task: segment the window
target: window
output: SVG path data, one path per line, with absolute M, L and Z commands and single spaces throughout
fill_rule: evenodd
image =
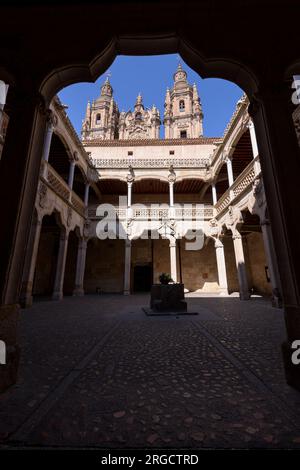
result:
M 187 132 L 185 129 L 184 131 L 180 131 L 180 138 L 187 138 Z
M 169 153 L 169 155 L 174 155 L 175 153 L 175 151 L 174 150 L 170 150 Z
M 184 100 L 180 100 L 179 103 L 179 108 L 180 112 L 184 111 L 185 109 L 185 104 Z
M 128 156 L 133 156 L 133 151 L 128 151 Z
M 96 124 L 99 124 L 101 120 L 101 115 L 98 113 L 96 116 Z

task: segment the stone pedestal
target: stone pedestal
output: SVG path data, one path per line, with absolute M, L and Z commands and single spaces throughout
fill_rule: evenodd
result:
M 165 285 L 161 284 L 156 284 L 152 285 L 151 292 L 151 299 L 150 306 L 153 311 L 162 312 L 164 311 L 169 312 L 187 312 L 187 304 L 184 300 L 184 284 L 177 283 L 175 284 L 169 284 Z

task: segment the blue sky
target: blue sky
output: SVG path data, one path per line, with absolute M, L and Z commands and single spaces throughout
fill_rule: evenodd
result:
M 192 84 L 196 82 L 204 114 L 204 136 L 221 136 L 235 108 L 236 103 L 243 93 L 239 87 L 228 81 L 217 79 L 201 79 L 199 75 L 191 69 L 177 55 L 173 55 L 153 56 L 118 56 L 109 69 L 111 82 L 114 92 L 114 97 L 119 107 L 119 111 L 133 109 L 136 98 L 140 91 L 142 95 L 145 107 L 151 107 L 154 103 L 159 109 L 163 118 L 164 103 L 166 88 L 173 86 L 173 74 L 177 68 L 179 60 L 188 75 L 188 81 Z M 88 99 L 93 100 L 99 96 L 101 86 L 106 77 L 106 73 L 97 79 L 96 83 L 80 83 L 72 85 L 62 90 L 59 94 L 61 101 L 69 107 L 67 112 L 78 134 L 80 135 L 82 120 L 84 116 Z M 161 126 L 161 137 L 163 137 L 163 126 Z

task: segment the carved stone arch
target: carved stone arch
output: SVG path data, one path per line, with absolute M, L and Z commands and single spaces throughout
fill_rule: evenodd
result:
M 135 182 L 139 182 L 143 180 L 158 180 L 160 181 L 168 184 L 169 183 L 167 175 L 160 175 L 154 174 L 156 175 L 150 174 L 144 174 L 136 176 L 135 177 Z
M 85 184 L 90 182 L 89 181 L 88 176 L 85 170 L 80 161 L 81 160 L 76 161 L 76 166 L 81 173 Z
M 61 230 L 68 231 L 67 226 L 66 226 L 62 212 L 56 207 L 55 207 L 52 212 L 52 213 L 48 215 L 54 214 L 57 225 L 59 226 Z
M 74 159 L 73 158 L 73 152 L 71 144 L 68 141 L 68 137 L 66 137 L 65 133 L 60 130 L 59 127 L 55 127 L 53 132 L 61 141 L 64 146 L 69 159 L 70 160 Z

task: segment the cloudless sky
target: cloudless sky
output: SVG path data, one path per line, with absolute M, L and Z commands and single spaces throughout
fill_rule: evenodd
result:
M 164 102 L 167 87 L 171 88 L 173 84 L 173 75 L 177 68 L 179 61 L 188 75 L 188 81 L 191 85 L 196 82 L 204 115 L 204 135 L 210 137 L 222 136 L 225 128 L 235 108 L 237 102 L 243 94 L 242 90 L 233 83 L 219 79 L 203 79 L 183 62 L 177 54 L 171 55 L 149 56 L 118 56 L 109 69 L 111 84 L 113 88 L 113 96 L 118 105 L 120 111 L 133 110 L 135 101 L 139 91 L 142 95 L 144 106 L 149 108 L 154 104 L 159 108 L 161 117 L 163 120 Z M 100 95 L 100 87 L 106 79 L 107 71 L 93 83 L 80 83 L 72 85 L 62 90 L 59 95 L 62 102 L 69 106 L 67 113 L 80 137 L 82 121 L 84 117 L 88 98 L 91 101 Z M 163 126 L 161 126 L 161 137 L 163 137 Z

